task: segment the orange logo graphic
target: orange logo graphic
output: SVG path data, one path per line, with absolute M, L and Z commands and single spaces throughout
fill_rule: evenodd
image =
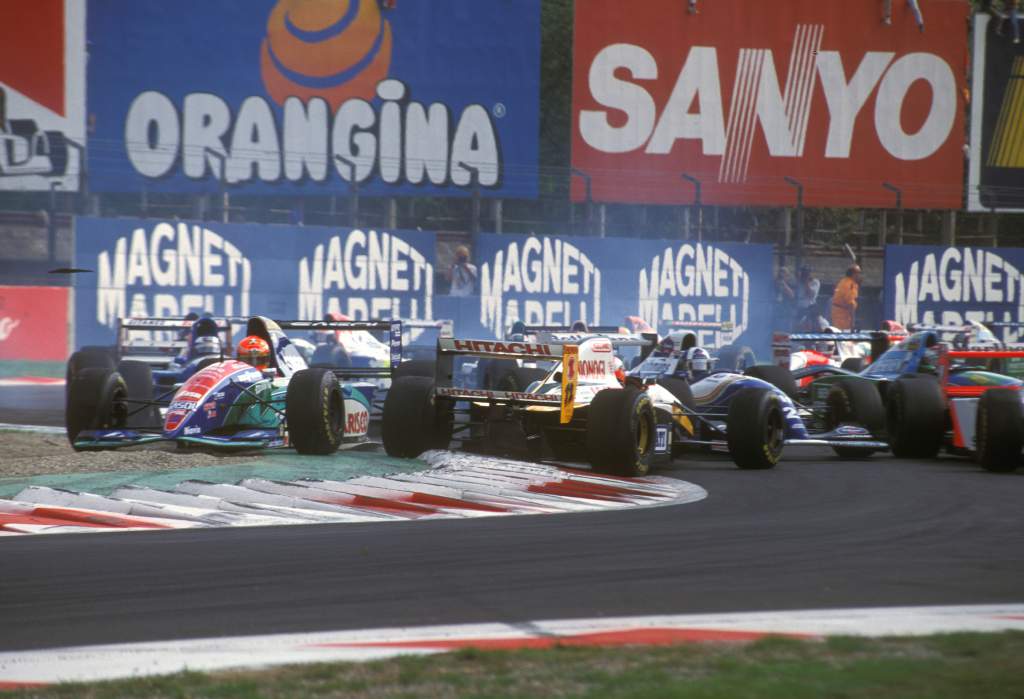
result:
M 384 18 L 377 0 L 279 0 L 271 13 L 267 23 L 267 34 L 261 45 L 261 74 L 267 93 L 281 106 L 289 96 L 294 96 L 306 101 L 314 97 L 322 97 L 334 110 L 346 100 L 354 98 L 372 99 L 378 82 L 386 78 L 391 63 L 392 39 L 390 23 Z

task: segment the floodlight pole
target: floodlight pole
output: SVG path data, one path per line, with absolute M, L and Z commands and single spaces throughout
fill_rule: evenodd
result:
M 798 269 L 802 265 L 803 255 L 804 232 L 803 209 L 803 198 L 804 188 L 801 182 L 789 176 L 783 176 L 786 182 L 797 190 L 797 224 L 796 247 L 796 266 Z
M 693 184 L 695 191 L 694 206 L 696 207 L 697 213 L 697 238 L 698 242 L 702 242 L 703 236 L 703 219 L 702 196 L 702 185 L 699 179 L 686 173 L 682 173 L 681 178 Z
M 593 219 L 592 214 L 592 206 L 593 202 L 592 191 L 592 179 L 590 175 L 583 171 L 576 168 L 571 168 L 571 175 L 579 177 L 584 181 L 585 188 L 586 220 L 588 227 L 592 224 Z M 601 237 L 603 237 L 605 231 L 601 230 Z M 570 204 L 570 210 L 572 213 L 572 204 Z
M 882 187 L 895 193 L 896 197 L 896 205 L 898 217 L 897 236 L 897 244 L 903 245 L 903 238 L 904 228 L 903 217 L 902 190 L 898 187 L 887 182 L 883 182 Z
M 359 184 L 357 178 L 357 167 L 354 161 L 337 154 L 333 156 L 339 164 L 348 167 L 349 171 L 350 209 L 350 226 L 357 229 L 359 225 Z

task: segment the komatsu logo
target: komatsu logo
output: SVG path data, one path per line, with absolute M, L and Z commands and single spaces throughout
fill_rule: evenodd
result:
M 397 79 L 386 79 L 375 87 L 380 106 L 356 97 L 341 103 L 333 113 L 324 98 L 286 98 L 280 118 L 269 101 L 256 95 L 245 98 L 235 113 L 222 97 L 208 93 L 186 94 L 179 106 L 159 91 L 146 91 L 136 96 L 128 109 L 124 131 L 128 159 L 136 171 L 147 178 L 163 178 L 179 170 L 190 180 L 216 179 L 233 185 L 253 181 L 325 182 L 334 175 L 347 182 L 366 182 L 376 173 L 383 182 L 439 185 L 499 187 L 502 175 L 498 133 L 486 107 L 474 103 L 455 115 L 444 103 L 425 104 L 412 100 L 408 87 Z
M 389 233 L 356 229 L 344 236 L 334 236 L 325 244 L 316 245 L 311 256 L 301 258 L 298 263 L 298 298 L 299 318 L 305 320 L 321 320 L 326 312 L 338 312 L 357 320 L 383 317 L 417 319 L 432 319 L 433 266 L 419 250 L 401 237 Z
M 1015 322 L 1024 321 L 1024 278 L 1020 269 L 994 250 L 949 247 L 941 252 L 931 252 L 912 262 L 908 270 L 897 273 L 894 278 L 894 320 L 905 325 L 915 323 L 950 325 L 961 325 L 972 320 L 984 323 L 988 321 Z M 1018 341 L 1022 328 L 1016 330 L 1004 329 L 1002 340 L 1012 342 Z
M 665 248 L 661 254 L 653 257 L 648 268 L 641 269 L 639 276 L 640 316 L 652 326 L 671 321 L 732 322 L 733 328 L 729 335 L 736 338 L 749 327 L 750 277 L 741 264 L 720 248 L 698 243 Z M 712 337 L 712 332 L 700 332 L 698 344 L 719 345 L 720 337 Z
M 119 237 L 111 250 L 100 252 L 97 257 L 97 289 L 96 318 L 99 323 L 112 326 L 118 318 L 129 316 L 183 316 L 191 311 L 212 313 L 219 316 L 248 315 L 252 272 L 251 263 L 235 245 L 216 232 L 197 224 L 160 222 L 151 229 L 137 227 L 130 235 Z
M 813 106 L 823 104 L 829 113 L 824 157 L 849 159 L 854 132 L 860 120 L 871 119 L 880 146 L 897 160 L 917 161 L 937 153 L 950 136 L 958 111 L 957 84 L 953 69 L 941 56 L 921 51 L 900 56 L 888 51 L 867 51 L 855 62 L 833 50 L 821 50 L 825 25 L 798 25 L 795 31 L 785 84 L 780 84 L 774 50 L 761 48 L 739 49 L 728 112 L 725 108 L 718 48 L 711 46 L 691 46 L 668 99 L 661 105 L 643 83 L 659 78 L 659 61 L 644 47 L 627 43 L 611 44 L 598 51 L 589 67 L 587 88 L 593 100 L 604 108 L 579 112 L 579 134 L 590 147 L 605 153 L 642 152 L 668 156 L 679 139 L 699 140 L 704 156 L 722 156 L 717 180 L 726 184 L 746 181 L 751 159 L 751 145 L 756 129 L 760 125 L 770 157 L 802 158 Z M 900 115 L 914 83 L 926 82 L 931 92 L 931 106 L 925 119 L 912 133 L 905 130 Z M 873 114 L 861 113 L 874 96 Z M 820 99 L 815 90 L 815 83 L 820 83 Z
M 480 271 L 481 289 L 480 323 L 501 337 L 513 322 L 521 319 L 528 325 L 569 325 L 578 319 L 594 325 L 600 323 L 601 301 L 601 272 L 586 254 L 570 243 L 554 238 L 529 237 L 521 243 L 513 242 L 496 252 L 492 260 L 483 264 Z

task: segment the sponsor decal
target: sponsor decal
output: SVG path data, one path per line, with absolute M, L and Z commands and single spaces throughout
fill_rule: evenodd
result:
M 24 190 L 51 191 L 51 186 L 66 192 L 78 191 L 84 169 L 82 159 L 85 140 L 85 3 L 75 0 L 8 0 L 4 5 L 4 17 L 0 27 L 0 173 L 0 190 Z
M 599 359 L 586 359 L 579 361 L 579 373 L 580 377 L 587 378 L 603 377 L 611 372 L 606 361 Z
M 462 0 L 437 13 L 432 6 L 414 4 L 386 10 L 378 0 L 315 2 L 253 0 L 241 18 L 229 4 L 187 1 L 176 11 L 93 8 L 89 20 L 99 50 L 90 55 L 90 97 L 102 117 L 115 118 L 127 157 L 111 180 L 125 180 L 129 174 L 167 190 L 194 191 L 198 185 L 263 185 L 260 190 L 305 187 L 311 184 L 371 184 L 377 194 L 395 186 L 428 187 L 443 195 L 476 187 L 504 190 L 507 152 L 535 163 L 539 48 L 539 1 L 488 7 Z M 510 35 L 487 43 L 474 53 L 475 80 L 469 86 L 441 78 L 464 64 L 464 54 L 452 50 L 456 27 L 466 35 L 495 36 L 504 28 Z M 117 54 L 138 46 L 148 47 L 138 75 L 125 75 Z M 173 35 L 191 35 L 195 45 L 187 57 L 174 56 Z M 526 190 L 535 193 L 534 175 Z M 215 54 L 210 46 L 231 48 Z M 105 138 L 113 129 L 103 126 Z
M 193 311 L 228 316 L 249 314 L 252 267 L 250 260 L 229 240 L 204 225 L 175 222 L 147 223 L 118 238 L 110 248 L 100 251 L 95 259 L 97 278 L 95 313 L 97 323 L 112 327 L 118 318 L 126 316 L 181 316 Z
M 192 411 L 197 407 L 198 403 L 196 401 L 176 400 L 169 403 L 168 409 L 174 411 Z
M 479 340 L 446 339 L 442 343 L 442 348 L 449 347 L 454 351 L 502 354 L 516 354 L 526 356 L 553 357 L 551 348 L 548 344 L 536 343 L 510 342 Z
M 346 420 L 345 435 L 361 435 L 366 433 L 368 429 L 369 419 L 369 413 L 364 410 L 348 414 Z
M 321 320 L 325 313 L 341 313 L 355 320 L 388 317 L 394 318 L 431 319 L 432 313 L 434 268 L 432 262 L 432 252 L 426 255 L 404 237 L 393 233 L 354 229 L 344 236 L 334 235 L 326 243 L 316 244 L 312 255 L 300 258 L 298 265 L 298 306 L 300 319 Z
M 455 387 L 437 387 L 435 390 L 436 394 L 444 397 L 493 399 L 498 400 L 525 400 L 557 403 L 561 402 L 560 396 L 506 391 L 495 391 L 484 389 L 461 388 Z
M 888 246 L 886 253 L 886 295 L 889 317 L 904 325 L 915 323 L 947 325 L 965 325 L 968 321 L 991 322 L 1024 322 L 1024 255 L 1013 250 L 993 248 L 906 246 Z M 992 328 L 1004 342 L 1018 342 L 1024 333 L 1024 328 Z
M 669 439 L 670 431 L 668 425 L 658 424 L 656 427 L 655 452 L 662 454 L 669 452 Z
M 202 398 L 202 394 L 194 391 L 188 390 L 180 390 L 177 395 L 178 398 L 185 399 L 190 399 L 197 400 Z
M 699 243 L 667 247 L 639 272 L 639 315 L 654 327 L 673 321 L 694 321 L 698 323 L 726 321 L 730 325 L 696 330 L 699 346 L 715 347 L 730 342 L 732 337 L 740 335 L 749 327 L 751 279 L 744 266 L 721 247 Z
M 587 349 L 592 352 L 599 353 L 612 353 L 612 345 L 610 340 L 596 340 L 591 342 L 587 345 Z
M 576 391 L 581 371 L 579 359 L 579 348 L 575 345 L 568 345 L 563 348 L 561 394 L 561 403 L 560 424 L 568 424 L 572 420 L 576 398 Z
M 193 435 L 201 433 L 201 428 L 193 426 L 188 426 L 183 429 L 183 433 L 186 435 Z
M 529 325 L 569 325 L 580 319 L 590 324 L 599 324 L 601 309 L 601 271 L 584 251 L 572 243 L 557 238 L 532 236 L 520 241 L 506 243 L 500 239 L 502 246 L 480 267 L 480 323 L 500 338 L 517 319 Z
M 688 14 L 685 3 L 641 4 L 626 14 L 616 2 L 600 0 L 583 5 L 575 15 L 573 141 L 573 165 L 593 178 L 590 189 L 595 200 L 692 204 L 694 189 L 680 182 L 679 172 L 701 173 L 704 203 L 770 203 L 792 205 L 793 191 L 781 176 L 815 178 L 814 205 L 876 202 L 891 206 L 891 196 L 880 185 L 885 180 L 941 183 L 940 191 L 907 191 L 905 195 L 956 208 L 960 200 L 963 119 L 960 93 L 966 68 L 965 3 L 928 7 L 928 34 L 899 30 L 878 34 L 878 8 L 869 3 L 853 7 L 838 0 L 792 0 L 783 5 L 729 0 L 710 4 L 697 15 Z M 877 183 L 872 192 L 851 194 L 843 185 L 860 179 Z M 821 173 L 839 166 L 849 180 L 821 181 Z M 575 200 L 585 198 L 582 180 L 572 183 Z

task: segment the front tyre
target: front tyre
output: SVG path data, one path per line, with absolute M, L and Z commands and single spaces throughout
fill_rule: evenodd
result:
M 729 452 L 737 466 L 742 469 L 769 469 L 774 467 L 781 457 L 784 445 L 785 423 L 781 399 L 775 392 L 765 388 L 745 388 L 738 392 L 729 405 L 726 426 L 726 435 Z
M 67 410 L 65 418 L 67 435 L 70 443 L 75 449 L 75 442 L 81 431 L 125 428 L 128 411 L 128 389 L 123 378 L 116 372 L 111 369 L 102 367 L 81 368 L 72 378 L 68 390 Z
M 598 472 L 637 477 L 646 475 L 649 471 L 656 438 L 656 420 L 652 401 L 646 393 L 634 387 L 627 387 L 622 389 L 605 389 L 598 392 L 587 409 L 587 453 L 593 469 Z
M 335 452 L 339 447 L 344 437 L 345 417 L 344 397 L 338 379 L 330 369 L 318 367 L 297 371 L 289 381 L 285 399 L 285 415 L 291 444 L 300 454 L 325 455 Z
M 984 392 L 978 402 L 976 417 L 976 459 L 981 466 L 990 472 L 1005 473 L 1014 471 L 1020 465 L 1024 426 L 1024 413 L 1022 409 L 1019 392 L 1015 390 L 993 388 Z

